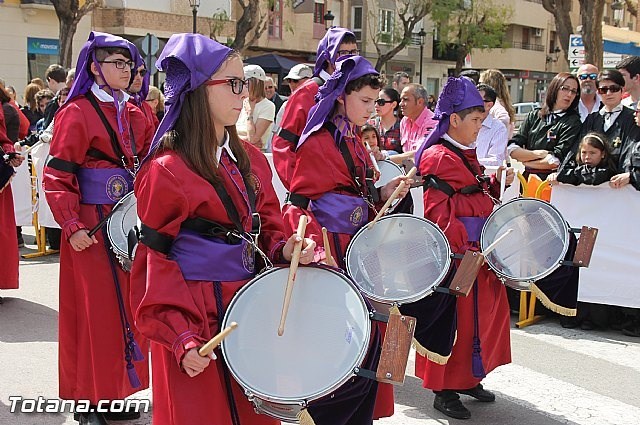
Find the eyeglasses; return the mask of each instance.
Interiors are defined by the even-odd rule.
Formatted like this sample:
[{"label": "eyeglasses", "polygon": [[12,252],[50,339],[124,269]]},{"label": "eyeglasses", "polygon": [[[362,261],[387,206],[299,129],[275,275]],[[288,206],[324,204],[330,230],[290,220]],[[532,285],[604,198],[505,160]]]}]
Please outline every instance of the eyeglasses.
[{"label": "eyeglasses", "polygon": [[607,94],[608,92],[615,93],[620,92],[623,88],[617,85],[613,85],[611,86],[602,86],[598,87],[598,93],[603,94]]},{"label": "eyeglasses", "polygon": [[248,87],[249,82],[248,80],[244,80],[237,78],[228,78],[230,79],[210,80],[206,81],[203,85],[211,86],[223,84],[230,84],[231,88],[233,94],[240,95],[244,91],[245,87]]},{"label": "eyeglasses", "polygon": [[359,55],[360,51],[359,49],[354,49],[352,50],[338,50],[337,53],[338,57],[340,57],[350,55]]},{"label": "eyeglasses", "polygon": [[136,74],[138,74],[142,77],[143,77],[147,74],[148,70],[146,69],[142,69],[137,71],[136,70]]},{"label": "eyeglasses", "polygon": [[380,98],[374,101],[376,105],[380,106],[384,106],[389,103],[390,103],[394,102],[392,100],[388,100]]},{"label": "eyeglasses", "polygon": [[133,70],[135,67],[135,63],[132,61],[116,60],[106,61],[108,60],[98,61],[101,63],[110,63],[115,65],[116,69],[124,70],[128,68],[129,70]]},{"label": "eyeglasses", "polygon": [[570,93],[575,96],[576,95],[578,94],[578,90],[567,86],[561,86],[560,89],[560,91],[567,93],[566,92]]},{"label": "eyeglasses", "polygon": [[272,89],[275,87],[273,86],[267,86],[264,88],[268,89]]},{"label": "eyeglasses", "polygon": [[578,75],[578,78],[583,81],[584,81],[588,79],[592,80],[596,80],[598,75],[597,73],[584,73],[586,74],[582,74]]}]

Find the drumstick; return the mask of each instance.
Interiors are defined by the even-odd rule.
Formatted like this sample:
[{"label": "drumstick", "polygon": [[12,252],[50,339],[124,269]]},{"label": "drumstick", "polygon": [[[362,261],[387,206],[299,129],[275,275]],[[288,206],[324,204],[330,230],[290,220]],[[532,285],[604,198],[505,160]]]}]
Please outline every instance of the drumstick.
[{"label": "drumstick", "polygon": [[376,159],[370,146],[366,141],[365,145],[368,152],[373,165],[374,169],[378,176],[380,176],[381,172]]},{"label": "drumstick", "polygon": [[504,168],[501,173],[500,186],[500,194],[499,199],[502,200],[506,187],[506,179],[507,163],[504,159],[503,164]]},{"label": "drumstick", "polygon": [[417,173],[417,168],[413,167],[406,175],[406,179],[401,181],[400,183],[389,198],[385,203],[376,216],[368,225],[368,229],[371,229],[375,224],[386,212],[392,203],[397,198],[399,194],[404,188],[406,184],[406,180],[411,178]]},{"label": "drumstick", "polygon": [[293,285],[295,280],[302,248],[307,222],[307,216],[303,214],[300,218],[297,230],[297,235],[301,240],[296,242],[293,250],[287,283],[285,290],[285,294],[281,316],[280,323],[278,329],[278,336],[282,336],[284,332],[284,328],[293,289]]},{"label": "drumstick", "polygon": [[91,237],[101,229],[107,222],[118,208],[122,205],[121,203],[117,203],[108,214],[101,219],[96,226],[91,229],[88,233],[88,236]]},{"label": "drumstick", "polygon": [[327,264],[333,267],[337,267],[337,265],[331,253],[331,248],[329,243],[327,231],[326,227],[322,228],[323,237],[323,241],[325,252]]},{"label": "drumstick", "polygon": [[492,243],[484,250],[482,252],[483,256],[485,256],[495,249],[498,244],[508,235],[514,230],[512,229],[508,229],[505,233],[498,238]]},{"label": "drumstick", "polygon": [[199,347],[198,353],[201,357],[205,357],[209,355],[222,341],[225,338],[234,330],[236,329],[238,325],[236,322],[232,322],[232,323],[200,348]]}]

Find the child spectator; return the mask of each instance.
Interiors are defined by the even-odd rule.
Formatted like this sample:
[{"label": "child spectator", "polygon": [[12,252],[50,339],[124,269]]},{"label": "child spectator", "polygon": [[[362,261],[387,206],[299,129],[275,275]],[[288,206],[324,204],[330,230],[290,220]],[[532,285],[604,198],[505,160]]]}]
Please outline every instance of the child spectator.
[{"label": "child spectator", "polygon": [[575,185],[585,184],[590,185],[598,185],[607,182],[615,173],[615,165],[612,160],[609,147],[605,140],[605,136],[595,132],[591,132],[584,136],[581,141],[574,160],[570,161],[565,167],[561,167],[557,173],[552,173],[547,179],[551,185],[559,183],[565,183]]}]

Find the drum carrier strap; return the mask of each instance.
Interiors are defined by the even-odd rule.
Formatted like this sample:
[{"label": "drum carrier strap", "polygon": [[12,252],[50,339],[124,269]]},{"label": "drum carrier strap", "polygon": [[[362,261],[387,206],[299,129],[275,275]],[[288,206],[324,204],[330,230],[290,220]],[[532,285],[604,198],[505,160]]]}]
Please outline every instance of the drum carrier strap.
[{"label": "drum carrier strap", "polygon": [[471,194],[485,191],[482,184],[488,184],[490,179],[489,177],[477,174],[463,153],[456,147],[448,141],[442,139],[439,143],[456,154],[463,162],[465,166],[474,177],[478,183],[466,186],[458,190],[454,190],[450,184],[436,175],[432,174],[425,175],[423,178],[423,186],[424,190],[431,188],[444,192],[449,197],[451,197],[457,193],[466,194]]},{"label": "drum carrier strap", "polygon": [[[373,180],[374,174],[372,168],[366,168],[365,173],[365,182],[367,189],[366,196],[352,156],[346,143],[343,143],[343,137],[334,124],[330,122],[325,122],[323,128],[327,129],[334,139],[348,170],[351,175],[353,186],[339,186],[335,189],[348,192],[360,196],[367,201],[368,204],[373,205],[380,201],[379,191],[375,186]],[[294,193],[288,193],[286,197],[285,202],[304,209],[308,209],[310,199],[302,195]],[[335,135],[338,135],[338,140],[335,140]]]}]

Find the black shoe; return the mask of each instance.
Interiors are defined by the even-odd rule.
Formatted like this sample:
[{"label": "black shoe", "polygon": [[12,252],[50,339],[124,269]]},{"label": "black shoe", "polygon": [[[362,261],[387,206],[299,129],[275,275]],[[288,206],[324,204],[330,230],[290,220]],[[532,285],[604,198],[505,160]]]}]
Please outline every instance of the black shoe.
[{"label": "black shoe", "polygon": [[106,420],[102,413],[93,412],[91,413],[78,413],[74,414],[74,419],[78,421],[80,425],[108,425]]},{"label": "black shoe", "polygon": [[19,239],[18,237],[18,248],[21,248],[25,246],[24,240],[21,236]]},{"label": "black shoe", "polygon": [[560,316],[560,323],[563,328],[571,329],[575,328],[579,326],[579,322],[576,317],[570,316]]},{"label": "black shoe", "polygon": [[583,320],[581,324],[580,323],[580,328],[583,330],[591,330],[595,329],[595,325],[589,320]]},{"label": "black shoe", "polygon": [[632,324],[622,328],[622,333],[625,335],[635,337],[640,337],[640,321],[634,321]]},{"label": "black shoe", "polygon": [[107,412],[103,413],[105,418],[110,421],[122,421],[139,419],[142,415],[140,413],[134,410],[119,412]]},{"label": "black shoe", "polygon": [[450,417],[457,419],[467,419],[471,417],[471,412],[461,403],[459,396],[456,392],[448,390],[437,392],[436,393],[433,405],[435,409]]},{"label": "black shoe", "polygon": [[483,388],[482,384],[479,384],[475,387],[470,389],[464,390],[454,390],[458,393],[468,395],[482,402],[495,402],[495,395],[491,392]]}]

